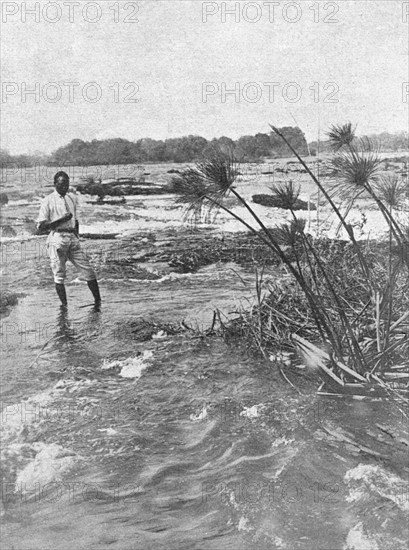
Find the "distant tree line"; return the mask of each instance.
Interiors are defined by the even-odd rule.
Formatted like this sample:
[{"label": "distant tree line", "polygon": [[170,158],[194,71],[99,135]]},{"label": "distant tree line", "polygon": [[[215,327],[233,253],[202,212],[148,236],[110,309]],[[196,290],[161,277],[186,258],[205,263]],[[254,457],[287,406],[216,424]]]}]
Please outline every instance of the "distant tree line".
[{"label": "distant tree line", "polygon": [[[76,139],[67,145],[58,149],[51,155],[50,162],[57,165],[71,164],[78,165],[123,164],[150,162],[174,162],[178,163],[193,162],[207,156],[216,149],[233,154],[238,160],[249,161],[255,161],[267,157],[277,157],[290,154],[288,148],[273,135],[259,133],[254,136],[243,136],[235,141],[225,136],[208,140],[200,136],[191,135],[178,138],[172,138],[164,140],[157,140],[146,138],[133,142],[123,139],[94,140],[89,142]],[[307,142],[303,133],[299,128],[288,127],[282,129],[291,143],[307,155]]]},{"label": "distant tree line", "polygon": [[[148,162],[156,163],[165,162],[187,163],[196,161],[207,156],[216,149],[233,155],[237,160],[245,162],[259,161],[265,158],[274,158],[291,156],[289,149],[274,133],[267,134],[259,133],[253,136],[247,135],[235,140],[225,136],[208,140],[200,136],[191,135],[163,140],[157,140],[146,138],[135,141],[130,141],[122,138],[86,141],[76,139],[47,156],[41,154],[12,156],[6,150],[0,150],[0,165],[4,167],[13,165],[24,166],[42,165],[57,166],[65,166],[74,165],[85,166],[115,164],[134,164]],[[316,154],[318,146],[317,142],[313,142],[308,145],[304,134],[299,127],[282,127],[281,131],[292,145],[296,149],[303,155]],[[377,140],[385,151],[408,151],[408,133],[391,134],[384,132],[378,135],[368,136]],[[329,150],[328,142],[322,141],[320,145],[320,151],[324,152]]]},{"label": "distant tree line", "polygon": [[0,167],[15,166],[28,166],[43,165],[47,165],[50,157],[46,155],[41,153],[29,155],[10,155],[5,149],[0,149]]},{"label": "distant tree line", "polygon": [[[277,139],[276,134],[265,134],[259,133],[254,136],[242,136],[237,141],[225,136],[208,140],[200,136],[191,135],[178,138],[172,138],[164,140],[156,140],[148,138],[141,139],[133,142],[122,138],[86,141],[75,139],[68,144],[59,148],[53,153],[47,157],[31,156],[27,155],[11,156],[5,151],[0,152],[0,162],[3,167],[12,164],[32,165],[40,162],[47,165],[63,166],[74,165],[84,166],[114,164],[130,164],[148,162],[171,162],[182,163],[193,162],[207,156],[216,149],[232,154],[238,160],[247,162],[260,160],[266,157],[272,158],[286,156],[291,154],[287,146]],[[306,139],[302,131],[297,127],[286,127],[281,129],[291,144],[304,154],[308,154],[308,148]]]}]

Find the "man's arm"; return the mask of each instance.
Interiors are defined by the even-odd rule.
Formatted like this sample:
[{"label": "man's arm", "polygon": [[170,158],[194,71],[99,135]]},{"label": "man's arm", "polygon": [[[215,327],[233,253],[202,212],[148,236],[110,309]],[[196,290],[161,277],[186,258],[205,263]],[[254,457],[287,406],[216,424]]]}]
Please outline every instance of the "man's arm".
[{"label": "man's arm", "polygon": [[38,218],[37,228],[39,233],[46,232],[55,229],[59,225],[64,222],[69,220],[72,218],[72,214],[67,214],[60,218],[56,220],[52,221],[50,220],[51,216],[48,199],[47,196],[42,202]]},{"label": "man's arm", "polygon": [[48,199],[46,196],[42,201],[37,221],[37,227],[38,229],[42,229],[45,225],[47,223],[50,221],[50,210],[49,206]]},{"label": "man's arm", "polygon": [[51,222],[47,221],[41,221],[38,225],[39,230],[43,229],[47,230],[50,229],[52,230],[58,227],[60,224],[70,220],[73,217],[71,213],[67,213],[62,217],[58,219]]},{"label": "man's arm", "polygon": [[50,218],[50,210],[47,196],[42,200],[39,214],[37,220],[37,232],[40,234],[44,234],[48,232],[48,225]]}]

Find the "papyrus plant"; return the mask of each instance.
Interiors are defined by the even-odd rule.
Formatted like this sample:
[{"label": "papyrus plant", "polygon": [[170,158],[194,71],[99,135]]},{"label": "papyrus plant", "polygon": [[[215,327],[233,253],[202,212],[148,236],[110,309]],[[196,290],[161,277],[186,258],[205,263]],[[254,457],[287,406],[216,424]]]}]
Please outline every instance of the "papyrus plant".
[{"label": "papyrus plant", "polygon": [[[394,180],[385,180],[380,177],[381,160],[378,153],[369,140],[356,140],[352,126],[348,125],[330,128],[329,137],[336,153],[332,162],[339,188],[329,188],[315,176],[308,165],[277,127],[272,126],[273,131],[285,142],[313,180],[350,240],[350,252],[354,259],[355,276],[360,277],[360,304],[350,302],[339,289],[349,286],[341,281],[338,272],[321,257],[319,245],[312,236],[305,233],[305,222],[297,217],[295,206],[300,191],[290,183],[274,185],[271,190],[286,206],[292,214],[292,221],[277,228],[267,228],[253,208],[237,190],[238,165],[232,156],[216,151],[206,159],[181,174],[174,182],[174,191],[179,194],[178,201],[187,204],[187,211],[196,221],[207,215],[223,210],[241,223],[247,229],[258,236],[278,257],[297,282],[305,297],[317,330],[317,336],[330,345],[334,359],[345,362],[359,373],[371,372],[390,357],[395,357],[401,343],[399,330],[408,318],[393,309],[393,293],[398,280],[401,288],[400,272],[403,264],[408,264],[402,253],[408,242],[404,227],[395,219],[391,202],[402,196],[400,185]],[[382,288],[373,260],[369,261],[363,245],[355,237],[353,229],[347,218],[354,202],[363,192],[367,193],[375,202],[387,222],[390,233],[390,259],[395,246],[401,258],[399,262],[390,260],[387,284]],[[250,215],[251,223],[224,205],[224,199],[232,193]],[[345,211],[337,201],[337,195],[346,194],[348,206]],[[376,348],[368,344],[368,340],[376,343]],[[377,338],[370,338],[374,330]]]}]

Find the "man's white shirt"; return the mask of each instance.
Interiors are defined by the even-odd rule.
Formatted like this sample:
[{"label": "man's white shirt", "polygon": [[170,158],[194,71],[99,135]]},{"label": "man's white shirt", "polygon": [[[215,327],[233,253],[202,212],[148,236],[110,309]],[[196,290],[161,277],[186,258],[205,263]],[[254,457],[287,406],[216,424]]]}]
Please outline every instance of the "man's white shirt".
[{"label": "man's white shirt", "polygon": [[[74,229],[77,218],[77,213],[78,199],[76,195],[72,193],[67,193],[63,198],[55,189],[54,192],[44,198],[41,204],[40,210],[38,218],[38,223],[45,221],[52,222],[64,216],[69,212],[72,214],[72,218],[58,225],[58,229]],[[58,240],[62,238],[62,234],[57,232],[51,231],[46,242],[50,243],[57,238]]]}]

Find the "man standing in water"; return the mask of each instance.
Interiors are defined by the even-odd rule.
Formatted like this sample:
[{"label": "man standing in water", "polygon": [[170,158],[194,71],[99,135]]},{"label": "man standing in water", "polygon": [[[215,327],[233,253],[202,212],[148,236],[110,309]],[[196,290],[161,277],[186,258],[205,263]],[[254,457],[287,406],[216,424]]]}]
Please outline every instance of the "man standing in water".
[{"label": "man standing in water", "polygon": [[50,230],[47,242],[48,253],[51,261],[51,267],[54,277],[56,290],[63,306],[67,306],[67,299],[65,286],[66,270],[66,261],[70,260],[79,271],[83,274],[92,293],[97,307],[101,305],[101,299],[95,273],[92,268],[87,257],[81,247],[78,234],[79,226],[77,215],[77,197],[73,194],[68,193],[69,185],[69,175],[61,170],[55,174],[54,181],[55,191],[46,197],[42,203],[38,219],[38,230]]}]

